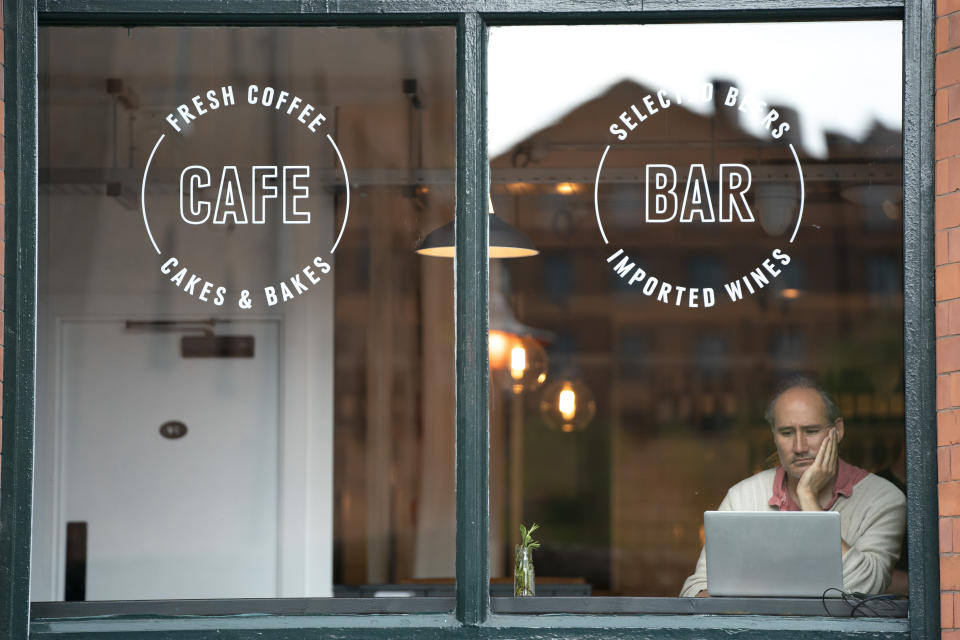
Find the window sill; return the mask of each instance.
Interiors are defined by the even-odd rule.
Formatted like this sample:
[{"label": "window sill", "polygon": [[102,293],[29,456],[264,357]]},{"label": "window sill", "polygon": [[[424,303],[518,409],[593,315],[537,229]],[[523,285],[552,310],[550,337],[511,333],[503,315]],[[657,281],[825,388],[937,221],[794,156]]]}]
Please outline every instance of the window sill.
[{"label": "window sill", "polygon": [[[147,636],[189,640],[214,634],[225,640],[256,637],[285,639],[313,637],[319,629],[361,632],[373,640],[421,640],[468,637],[478,640],[503,640],[525,635],[520,629],[536,629],[537,638],[565,640],[577,639],[618,640],[655,636],[667,640],[695,640],[728,638],[732,632],[745,640],[766,640],[777,637],[817,640],[827,636],[836,639],[909,640],[910,630],[907,618],[869,618],[829,617],[812,612],[811,601],[790,599],[716,599],[716,605],[704,599],[656,598],[492,598],[493,612],[479,628],[465,629],[450,611],[455,602],[448,598],[418,598],[223,600],[36,603],[32,611],[30,638],[115,638],[122,640]],[[768,612],[759,613],[761,602]],[[447,607],[447,613],[434,612]]]},{"label": "window sill", "polygon": [[[602,597],[580,598],[554,597],[508,597],[491,599],[491,610],[498,614],[573,614],[616,615],[671,614],[688,614],[840,617],[851,618],[852,607],[835,598],[829,598],[823,601],[817,598],[670,598],[648,597]],[[872,614],[863,607],[854,612],[856,617],[906,618],[909,606],[908,599],[874,602]]]},{"label": "window sill", "polygon": [[66,602],[31,602],[31,620],[35,622],[66,619],[134,617],[205,617],[251,615],[305,616],[328,615],[450,614],[455,608],[455,597],[422,597],[418,598],[402,597],[365,598],[294,598],[260,599],[98,601]]}]

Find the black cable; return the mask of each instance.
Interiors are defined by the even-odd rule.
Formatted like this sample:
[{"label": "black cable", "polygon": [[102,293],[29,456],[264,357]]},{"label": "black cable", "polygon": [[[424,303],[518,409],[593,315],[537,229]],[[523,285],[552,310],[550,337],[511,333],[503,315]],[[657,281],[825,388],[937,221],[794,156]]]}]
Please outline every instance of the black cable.
[{"label": "black cable", "polygon": [[855,616],[858,610],[863,609],[869,612],[872,617],[881,617],[884,615],[872,606],[872,604],[884,605],[888,614],[896,609],[891,601],[901,598],[900,596],[892,594],[864,595],[866,594],[853,594],[856,596],[863,596],[857,604],[851,610],[851,617]]},{"label": "black cable", "polygon": [[897,610],[894,601],[906,598],[896,594],[877,594],[873,595],[856,592],[847,592],[837,588],[828,588],[821,594],[821,603],[827,615],[832,616],[839,616],[831,611],[827,604],[827,595],[834,591],[840,594],[838,598],[844,605],[850,609],[849,617],[856,617],[859,611],[863,615],[874,617],[886,617],[891,615]]}]

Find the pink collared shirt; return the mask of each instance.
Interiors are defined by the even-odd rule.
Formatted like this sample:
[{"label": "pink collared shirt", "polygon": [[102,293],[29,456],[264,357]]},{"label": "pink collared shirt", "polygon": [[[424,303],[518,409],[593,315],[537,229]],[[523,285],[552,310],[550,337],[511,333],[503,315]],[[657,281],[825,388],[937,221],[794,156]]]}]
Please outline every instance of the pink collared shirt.
[{"label": "pink collared shirt", "polygon": [[[865,478],[870,473],[865,470],[838,459],[838,470],[832,496],[825,509],[830,510],[836,502],[840,495],[850,497],[856,484]],[[781,465],[777,468],[773,483],[773,493],[768,502],[769,506],[777,508],[782,511],[801,511],[800,507],[791,497],[787,489],[787,479],[785,470]]]}]

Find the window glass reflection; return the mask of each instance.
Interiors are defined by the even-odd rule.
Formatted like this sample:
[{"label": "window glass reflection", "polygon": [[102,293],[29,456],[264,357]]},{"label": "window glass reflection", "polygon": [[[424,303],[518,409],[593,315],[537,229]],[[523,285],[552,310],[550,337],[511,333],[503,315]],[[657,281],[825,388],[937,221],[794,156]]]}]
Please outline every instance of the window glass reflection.
[{"label": "window glass reflection", "polygon": [[[537,522],[541,547],[534,552],[538,594],[676,596],[694,570],[704,542],[704,512],[729,507],[728,490],[758,473],[769,496],[781,460],[773,430],[763,417],[779,383],[799,373],[820,386],[839,412],[814,422],[844,423],[824,490],[825,508],[841,512],[842,536],[843,588],[874,593],[905,593],[906,567],[901,552],[903,460],[901,29],[895,22],[580,27],[504,27],[491,30],[489,115],[493,205],[499,217],[529,238],[539,255],[491,262],[491,329],[536,342],[546,352],[547,374],[542,385],[517,391],[496,382],[501,374],[492,358],[491,468],[493,581],[509,582],[519,525]],[[882,493],[889,525],[881,550],[873,556],[853,530],[868,516],[849,510],[870,488]],[[582,423],[571,419],[581,394],[561,396],[556,389],[583,390],[591,417]],[[809,505],[788,472],[782,486],[796,507]],[[831,490],[853,478],[858,490],[831,503]],[[864,557],[883,566],[865,578],[856,567]]]},{"label": "window glass reflection", "polygon": [[452,28],[51,28],[40,30],[40,209],[36,497],[31,588],[33,600],[97,600],[405,595],[452,595],[455,539],[452,264],[426,261],[414,252],[426,231],[452,219],[455,103]]}]

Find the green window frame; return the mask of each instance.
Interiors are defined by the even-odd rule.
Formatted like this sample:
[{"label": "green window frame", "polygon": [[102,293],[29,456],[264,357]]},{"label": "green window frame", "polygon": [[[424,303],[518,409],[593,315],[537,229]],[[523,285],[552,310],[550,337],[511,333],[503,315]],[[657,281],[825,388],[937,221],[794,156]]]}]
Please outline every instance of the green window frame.
[{"label": "green window frame", "polygon": [[[742,638],[823,638],[935,639],[940,635],[936,433],[934,286],[934,0],[594,0],[585,3],[574,0],[265,0],[4,0],[6,136],[5,159],[5,295],[2,458],[0,468],[0,638],[207,638],[304,638],[310,636],[409,639],[450,638],[721,638],[733,633]],[[582,614],[505,614],[492,612],[488,588],[488,386],[487,363],[488,296],[486,104],[486,33],[490,25],[865,19],[903,19],[904,47],[903,65],[905,381],[910,581],[909,619],[847,619],[758,615],[599,615],[597,607],[576,606]],[[422,604],[397,613],[316,607],[321,613],[200,616],[109,615],[31,620],[29,597],[36,363],[37,191],[37,25],[451,25],[457,32],[456,233],[455,283],[456,343],[456,516],[456,608],[450,613],[424,613]]]}]

